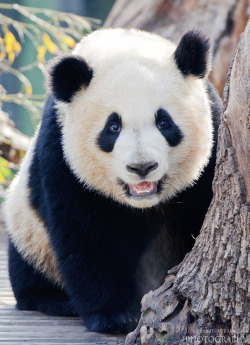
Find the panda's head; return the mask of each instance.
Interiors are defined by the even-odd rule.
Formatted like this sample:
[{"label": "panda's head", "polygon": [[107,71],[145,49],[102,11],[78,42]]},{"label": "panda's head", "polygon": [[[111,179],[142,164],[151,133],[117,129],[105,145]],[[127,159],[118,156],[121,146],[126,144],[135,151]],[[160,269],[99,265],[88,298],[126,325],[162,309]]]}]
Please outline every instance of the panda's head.
[{"label": "panda's head", "polygon": [[169,198],[193,183],[199,176],[210,156],[212,144],[212,126],[209,102],[203,79],[208,72],[209,48],[208,40],[198,32],[192,31],[184,35],[177,47],[170,41],[159,36],[137,30],[103,29],[90,34],[78,44],[72,54],[62,56],[53,60],[48,69],[48,86],[56,101],[63,136],[62,144],[65,157],[73,173],[89,188],[122,203],[138,208],[151,207]]}]

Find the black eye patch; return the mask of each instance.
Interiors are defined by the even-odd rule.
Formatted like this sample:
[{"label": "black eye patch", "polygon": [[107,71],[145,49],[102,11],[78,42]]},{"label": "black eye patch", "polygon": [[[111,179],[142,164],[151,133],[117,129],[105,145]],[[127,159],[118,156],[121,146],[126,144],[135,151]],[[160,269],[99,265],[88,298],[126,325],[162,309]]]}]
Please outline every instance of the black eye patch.
[{"label": "black eye patch", "polygon": [[108,118],[106,122],[105,126],[98,136],[97,143],[101,150],[108,153],[113,151],[114,146],[116,141],[121,131],[122,127],[121,119],[119,115],[116,113],[112,113]]},{"label": "black eye patch", "polygon": [[175,123],[167,111],[161,108],[157,111],[155,118],[155,122],[157,127],[161,133],[165,138],[167,141],[169,145],[173,147],[178,145],[181,141],[183,137],[183,135],[181,131],[177,125]]}]

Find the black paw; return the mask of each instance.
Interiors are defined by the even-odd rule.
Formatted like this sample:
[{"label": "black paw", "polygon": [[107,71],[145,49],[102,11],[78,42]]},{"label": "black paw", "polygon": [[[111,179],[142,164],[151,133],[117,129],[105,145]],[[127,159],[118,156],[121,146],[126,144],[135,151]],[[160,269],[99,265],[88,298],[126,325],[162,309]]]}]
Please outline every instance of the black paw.
[{"label": "black paw", "polygon": [[85,325],[89,330],[93,332],[108,333],[128,333],[134,330],[139,322],[140,316],[140,311],[128,311],[126,312],[119,312],[112,314],[101,313],[85,314],[83,318]]}]

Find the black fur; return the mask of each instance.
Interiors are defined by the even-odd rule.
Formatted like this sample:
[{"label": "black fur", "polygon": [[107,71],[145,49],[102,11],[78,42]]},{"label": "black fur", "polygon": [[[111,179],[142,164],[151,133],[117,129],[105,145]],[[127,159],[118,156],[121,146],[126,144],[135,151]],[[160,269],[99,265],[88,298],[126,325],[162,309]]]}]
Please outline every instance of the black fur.
[{"label": "black fur", "polygon": [[[156,117],[156,125],[161,133],[165,138],[170,146],[174,147],[180,143],[183,137],[183,135],[181,131],[177,125],[175,123],[167,111],[163,109],[159,109],[157,112]],[[165,127],[161,127],[160,125],[161,121],[166,121],[167,125]]]},{"label": "black fur", "polygon": [[185,77],[191,74],[199,78],[204,78],[208,71],[210,62],[209,59],[210,44],[209,39],[205,37],[202,33],[198,31],[192,30],[185,34],[182,38],[174,54],[174,57],[178,68],[182,73]]},{"label": "black fur", "polygon": [[38,310],[47,313],[48,315],[61,316],[71,316],[75,315],[71,308],[68,296],[59,288],[50,282],[40,273],[34,270],[33,266],[27,263],[17,251],[11,240],[9,243],[9,272],[10,278],[17,304],[18,309],[23,310]]},{"label": "black fur", "polygon": [[120,132],[121,131],[113,132],[111,131],[110,127],[112,124],[116,124],[121,128],[122,125],[120,116],[116,113],[112,113],[108,118],[106,122],[105,126],[101,132],[97,140],[98,145],[103,151],[108,153],[113,151],[114,146],[116,141],[119,136]]},{"label": "black fur", "polygon": [[90,83],[93,76],[93,70],[86,62],[82,57],[74,55],[69,54],[67,55],[63,55],[59,57],[54,58],[50,64],[48,70],[48,83],[54,96],[57,100],[62,101],[67,103],[71,101],[75,93],[80,90],[83,86],[87,87]]},{"label": "black fur", "polygon": [[[212,184],[215,162],[215,148],[208,166],[196,185],[179,195],[169,203],[143,211],[129,208],[86,189],[73,174],[63,156],[61,134],[53,98],[48,97],[29,173],[30,202],[48,229],[51,244],[54,249],[64,284],[63,292],[52,284],[40,273],[27,263],[10,242],[9,270],[18,308],[42,311],[54,315],[69,315],[75,313],[81,317],[88,328],[93,331],[106,332],[127,332],[135,328],[140,312],[141,291],[138,287],[136,281],[137,270],[140,259],[148,245],[161,229],[165,226],[168,232],[166,237],[173,249],[168,254],[170,266],[165,265],[162,274],[162,283],[169,267],[178,264],[195,243],[191,235],[197,236],[212,197]],[[216,120],[221,109],[218,102],[218,106],[212,106],[213,116]],[[212,98],[216,99],[215,93]]]}]

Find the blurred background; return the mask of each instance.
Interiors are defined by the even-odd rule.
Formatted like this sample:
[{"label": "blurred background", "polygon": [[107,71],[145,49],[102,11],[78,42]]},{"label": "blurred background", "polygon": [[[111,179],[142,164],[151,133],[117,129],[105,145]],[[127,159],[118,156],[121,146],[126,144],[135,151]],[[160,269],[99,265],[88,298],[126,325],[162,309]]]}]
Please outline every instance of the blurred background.
[{"label": "blurred background", "polygon": [[134,27],[158,33],[173,40],[176,44],[185,32],[194,28],[198,28],[211,38],[213,45],[213,70],[209,78],[222,96],[228,70],[241,34],[244,30],[250,11],[250,0],[225,0],[221,1],[213,0],[74,0],[45,0],[41,1],[29,0],[15,1],[7,0],[0,2],[0,204],[4,199],[5,191],[17,170],[30,142],[30,138],[33,134],[41,118],[45,95],[43,72],[47,61],[52,57],[61,52],[69,52],[84,35],[103,26],[110,27]]},{"label": "blurred background", "polygon": [[[19,50],[13,51],[18,55],[10,66],[21,71],[28,79],[32,85],[32,93],[37,95],[45,93],[41,71],[41,67],[38,62],[43,62],[43,56],[42,48],[37,62],[38,47],[46,46],[46,42],[42,39],[42,34],[47,33],[50,37],[51,41],[56,43],[50,28],[47,31],[45,26],[40,26],[38,22],[30,20],[29,16],[22,14],[22,11],[1,8],[0,4],[0,12],[1,36],[3,39],[7,29],[15,35],[16,40],[20,42],[21,47],[16,48],[21,50],[19,55]],[[33,7],[39,5],[41,12],[34,13],[33,10],[30,14],[46,20],[46,23],[50,23],[54,25],[66,27],[67,17],[62,17],[57,19],[62,22],[55,23],[54,13],[45,13],[46,9],[73,13],[82,16],[98,18],[98,21],[82,23],[82,28],[77,27],[73,28],[74,23],[68,23],[72,28],[72,35],[69,35],[76,41],[79,37],[74,37],[73,30],[77,30],[81,37],[85,32],[87,32],[100,26],[106,18],[110,10],[114,0],[90,0],[76,0],[72,1],[62,0],[44,0],[39,2],[30,0],[14,1],[8,0],[4,4],[12,4],[16,3],[22,6]],[[15,122],[17,128],[27,135],[32,136],[34,131],[34,125],[37,119],[33,119],[28,116],[29,112],[24,108],[12,103],[3,102],[3,110],[7,112],[12,120]],[[8,94],[17,94],[20,90],[20,86],[18,78],[14,75],[10,73],[1,73],[0,78],[0,84],[4,87]],[[25,23],[35,26],[26,28],[30,33],[22,32],[23,38],[23,42],[20,38],[17,25],[13,20],[20,24]],[[44,58],[48,60],[54,53],[58,53],[57,48],[52,46],[47,46],[47,52]],[[33,42],[40,38],[33,34],[36,29],[40,31],[38,34],[41,38],[41,42]],[[3,15],[7,17],[12,25],[4,27],[9,22],[4,21]],[[6,63],[12,62],[8,56]],[[29,12],[29,8],[26,10]]]}]

